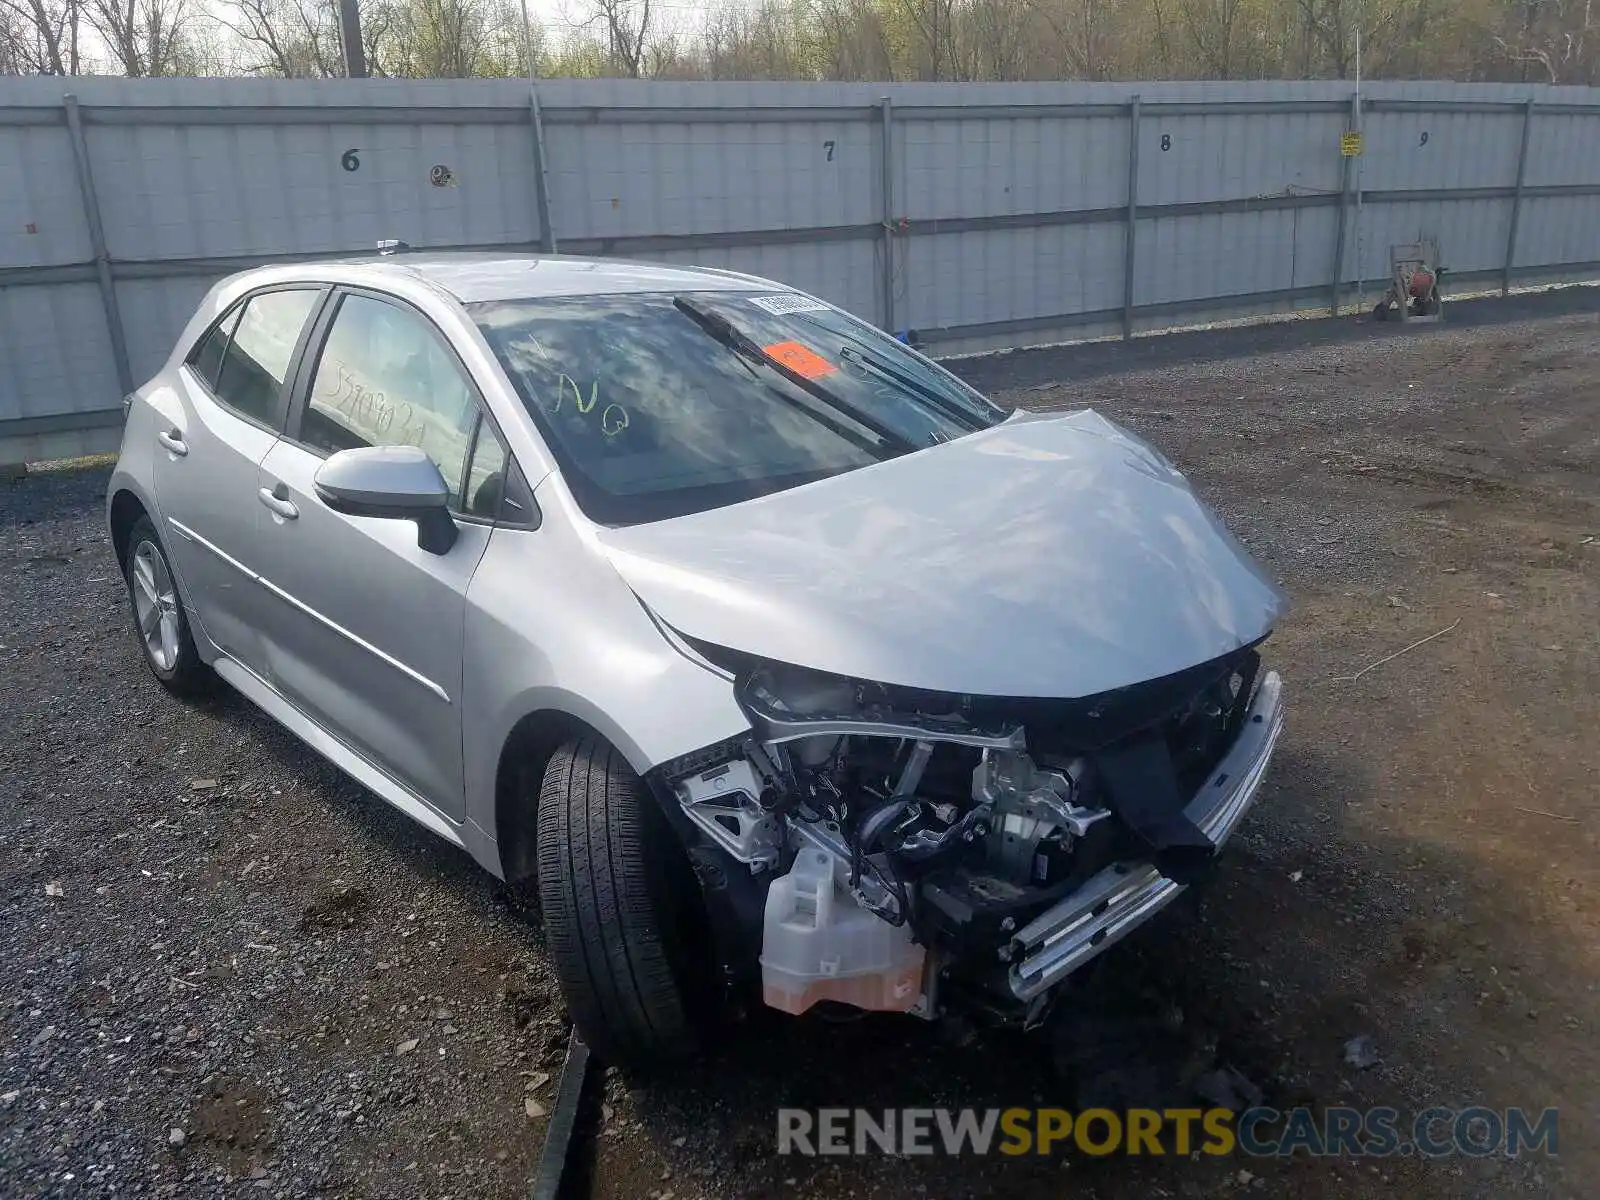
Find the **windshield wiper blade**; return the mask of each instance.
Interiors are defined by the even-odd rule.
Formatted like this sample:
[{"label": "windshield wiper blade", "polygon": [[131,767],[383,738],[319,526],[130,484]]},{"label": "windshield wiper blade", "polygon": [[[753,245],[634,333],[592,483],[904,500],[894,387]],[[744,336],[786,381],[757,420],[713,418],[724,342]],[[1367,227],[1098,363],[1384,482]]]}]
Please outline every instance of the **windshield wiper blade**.
[{"label": "windshield wiper blade", "polygon": [[687,297],[679,296],[674,298],[673,306],[686,315],[717,341],[743,355],[764,363],[768,361],[761,347],[750,336],[739,329],[726,317]]},{"label": "windshield wiper blade", "polygon": [[[884,445],[899,453],[911,453],[920,447],[876,418],[853,405],[827,387],[803,375],[768,355],[762,346],[725,316],[687,297],[677,296],[672,303],[710,336],[745,359],[757,363],[869,431]],[[860,445],[862,440],[837,424],[813,413],[815,419],[822,420],[830,428]]]},{"label": "windshield wiper blade", "polygon": [[879,358],[860,344],[851,340],[841,348],[841,356],[853,360],[867,372],[924,400],[938,410],[941,415],[970,432],[987,427],[975,413],[958,405],[937,390],[902,373],[888,362]]}]

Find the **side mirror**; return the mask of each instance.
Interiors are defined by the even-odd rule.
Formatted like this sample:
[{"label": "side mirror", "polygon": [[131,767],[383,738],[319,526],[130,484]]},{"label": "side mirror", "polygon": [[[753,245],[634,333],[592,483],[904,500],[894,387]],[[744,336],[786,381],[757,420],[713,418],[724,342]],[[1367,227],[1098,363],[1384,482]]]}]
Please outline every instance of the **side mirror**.
[{"label": "side mirror", "polygon": [[417,545],[424,551],[440,555],[447,553],[457,541],[458,530],[448,511],[448,487],[434,462],[422,450],[407,446],[354,448],[335,453],[323,463],[313,478],[317,497],[332,510],[354,516],[415,521],[418,531]]}]

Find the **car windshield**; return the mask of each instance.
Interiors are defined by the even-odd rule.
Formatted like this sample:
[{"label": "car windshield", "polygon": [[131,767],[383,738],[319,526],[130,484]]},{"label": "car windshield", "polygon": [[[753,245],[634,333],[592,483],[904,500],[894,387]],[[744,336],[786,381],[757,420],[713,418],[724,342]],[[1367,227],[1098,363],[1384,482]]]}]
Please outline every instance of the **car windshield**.
[{"label": "car windshield", "polygon": [[796,293],[720,292],[593,296],[481,303],[467,306],[558,460],[577,501],[591,519],[608,525],[634,524],[714,508],[835,475],[964,435],[1002,420],[1004,413],[946,371],[857,319]]}]

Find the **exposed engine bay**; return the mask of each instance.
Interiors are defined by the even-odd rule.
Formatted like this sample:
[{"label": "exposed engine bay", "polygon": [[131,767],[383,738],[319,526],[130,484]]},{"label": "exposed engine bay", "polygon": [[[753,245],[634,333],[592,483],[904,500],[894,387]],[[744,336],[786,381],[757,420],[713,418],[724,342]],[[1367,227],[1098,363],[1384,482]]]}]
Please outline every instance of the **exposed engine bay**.
[{"label": "exposed engine bay", "polygon": [[1279,727],[1276,674],[1257,686],[1259,655],[1249,646],[1175,675],[1080,700],[987,698],[895,688],[757,660],[741,662],[736,691],[751,721],[751,734],[663,765],[656,781],[700,843],[689,851],[720,923],[725,958],[737,972],[759,965],[762,996],[768,1005],[798,1013],[823,1000],[932,1017],[959,1006],[1028,1025],[1040,1019],[1065,977],[1206,872],[1218,845],[1250,803]]}]

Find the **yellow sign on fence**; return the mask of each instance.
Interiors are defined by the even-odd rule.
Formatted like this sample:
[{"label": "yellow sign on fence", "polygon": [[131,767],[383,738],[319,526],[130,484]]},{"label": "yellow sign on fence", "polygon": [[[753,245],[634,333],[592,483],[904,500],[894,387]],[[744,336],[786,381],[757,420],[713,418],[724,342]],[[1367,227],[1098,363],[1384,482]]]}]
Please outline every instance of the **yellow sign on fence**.
[{"label": "yellow sign on fence", "polygon": [[1358,130],[1342,133],[1340,144],[1341,155],[1345,157],[1353,157],[1360,156],[1364,150],[1364,134]]}]

